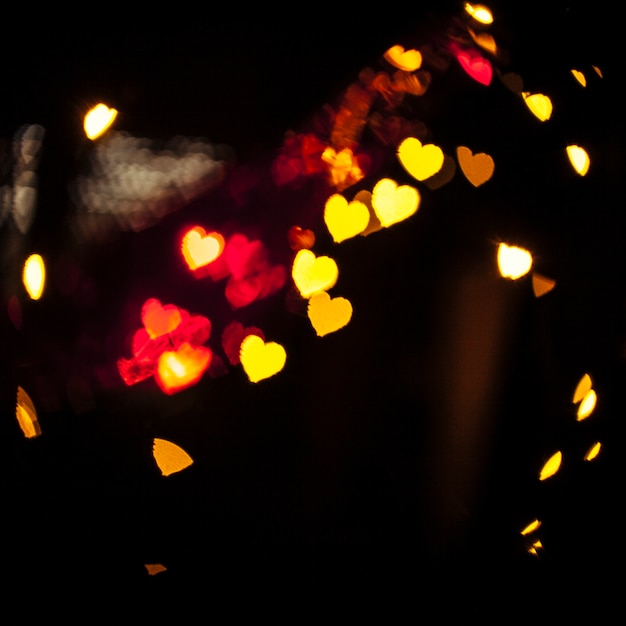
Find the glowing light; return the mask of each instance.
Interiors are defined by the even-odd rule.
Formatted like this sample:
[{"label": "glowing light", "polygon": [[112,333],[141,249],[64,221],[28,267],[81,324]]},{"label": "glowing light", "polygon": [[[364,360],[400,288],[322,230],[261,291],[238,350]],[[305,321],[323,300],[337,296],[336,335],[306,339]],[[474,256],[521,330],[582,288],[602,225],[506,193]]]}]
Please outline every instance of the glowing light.
[{"label": "glowing light", "polygon": [[225,243],[222,235],[216,232],[207,233],[201,226],[196,226],[187,231],[183,237],[181,244],[182,252],[189,269],[195,270],[211,263],[220,256],[224,248]]},{"label": "glowing light", "polygon": [[340,194],[333,194],[326,200],[324,211],[324,219],[327,227],[334,241],[338,243],[355,236],[363,232],[369,223],[370,215],[367,206],[360,202],[355,200],[348,202],[345,197]]},{"label": "glowing light", "polygon": [[484,5],[480,4],[473,4],[465,2],[464,7],[465,11],[474,19],[482,24],[487,25],[493,23],[493,16],[489,8]]},{"label": "glowing light", "polygon": [[541,522],[537,519],[535,519],[523,529],[520,531],[523,536],[527,535],[533,532],[538,529],[541,525]]},{"label": "glowing light", "polygon": [[601,442],[595,442],[587,451],[584,456],[584,461],[590,461],[595,459],[598,455],[601,449]]},{"label": "glowing light", "polygon": [[540,297],[548,293],[554,288],[556,284],[555,280],[541,275],[533,272],[532,279],[532,286],[535,297]]},{"label": "glowing light", "polygon": [[546,121],[550,119],[553,109],[552,103],[550,98],[544,94],[536,93],[531,94],[527,92],[522,92],[521,94],[525,103],[531,112],[541,121]]},{"label": "glowing light", "polygon": [[562,460],[562,453],[558,451],[553,454],[543,466],[540,472],[539,479],[542,481],[556,474],[560,468]]},{"label": "glowing light", "polygon": [[581,421],[587,418],[592,413],[595,408],[597,400],[597,396],[595,391],[593,389],[589,389],[583,398],[578,408],[577,415],[577,421]]},{"label": "glowing light", "polygon": [[539,551],[544,548],[540,540],[535,540],[532,544],[528,549],[529,553],[535,556],[538,556]]},{"label": "glowing light", "polygon": [[158,360],[157,371],[155,378],[160,388],[167,394],[172,394],[183,390],[198,382],[210,364],[212,357],[211,349],[201,346],[193,346],[188,343],[183,343],[174,351],[166,351],[161,354]]},{"label": "glowing light", "polygon": [[321,337],[345,327],[351,319],[353,311],[352,305],[348,299],[341,297],[331,298],[327,292],[323,292],[313,296],[309,299],[307,313],[313,327],[316,331],[317,335]]},{"label": "glowing light", "polygon": [[163,565],[159,563],[154,563],[156,564],[145,564],[145,566],[147,573],[151,576],[156,575],[165,571],[167,571],[167,568]]},{"label": "glowing light", "polygon": [[583,73],[578,70],[572,68],[571,72],[575,79],[584,87],[586,86],[586,79]]},{"label": "glowing light", "polygon": [[41,296],[44,289],[46,273],[43,258],[38,254],[31,254],[25,262],[23,270],[23,283],[27,292],[32,300],[38,300]]},{"label": "glowing light", "polygon": [[569,145],[566,149],[568,157],[575,171],[581,176],[585,176],[588,171],[590,164],[590,160],[586,151],[581,147],[577,145]]},{"label": "glowing light", "polygon": [[153,456],[162,475],[167,476],[181,471],[192,465],[194,461],[190,455],[183,449],[179,446],[167,440],[159,438],[153,438]]},{"label": "glowing light", "polygon": [[444,162],[444,154],[440,147],[433,144],[422,144],[420,140],[414,137],[406,137],[399,145],[397,149],[397,155],[400,162],[407,172],[418,181],[423,181],[431,177],[441,170]]},{"label": "glowing light", "polygon": [[523,248],[500,243],[498,249],[497,260],[500,272],[503,277],[515,280],[527,274],[530,270],[532,266],[532,256],[529,251]]},{"label": "glowing light", "polygon": [[602,72],[600,68],[599,67],[594,65],[595,66],[592,66],[593,69],[600,78],[603,78]]},{"label": "glowing light", "polygon": [[484,86],[488,86],[491,82],[493,74],[493,69],[489,60],[484,57],[473,49],[468,48],[466,49],[455,45],[450,48],[457,60],[466,73],[473,79]]},{"label": "glowing light", "polygon": [[494,38],[488,33],[480,32],[482,33],[475,33],[470,29],[468,29],[471,36],[475,43],[488,52],[493,55],[497,54],[498,49]]},{"label": "glowing light", "polygon": [[316,257],[315,253],[307,249],[302,249],[297,252],[292,265],[292,277],[295,285],[303,298],[307,299],[317,293],[328,290],[334,286],[338,278],[338,268],[336,262],[331,258],[327,256]]},{"label": "glowing light", "polygon": [[282,370],[286,362],[286,352],[283,346],[275,342],[265,342],[262,338],[257,335],[252,334],[245,337],[241,343],[240,350],[240,362],[250,381],[255,383],[268,378],[276,374]]},{"label": "glowing light", "polygon": [[23,433],[26,438],[33,438],[41,435],[41,429],[38,421],[37,412],[32,400],[23,388],[18,386],[17,392],[16,413],[16,417],[19,425]]},{"label": "glowing light", "polygon": [[310,249],[314,246],[316,238],[315,239],[315,234],[312,230],[303,228],[299,226],[292,226],[289,230],[287,236],[290,248],[295,251],[302,249]]},{"label": "glowing light", "polygon": [[572,402],[576,404],[582,401],[583,399],[592,388],[592,380],[589,374],[585,373],[578,382],[573,395]]},{"label": "glowing light", "polygon": [[408,72],[418,70],[422,63],[422,55],[418,50],[412,49],[406,50],[402,45],[394,45],[385,52],[383,56],[390,64],[399,69]]},{"label": "glowing light", "polygon": [[116,109],[110,108],[103,103],[99,103],[87,112],[84,118],[84,130],[87,137],[92,140],[98,138],[108,130],[116,118],[118,113]]},{"label": "glowing light", "polygon": [[321,159],[328,164],[330,181],[336,187],[341,190],[354,184],[364,177],[364,173],[360,166],[351,149],[345,148],[338,153],[331,147],[324,149]]},{"label": "glowing light", "polygon": [[164,335],[173,331],[178,327],[182,320],[181,313],[177,306],[172,304],[164,305],[157,299],[151,298],[146,301],[142,308],[142,321],[148,334],[151,339]]},{"label": "glowing light", "polygon": [[492,157],[484,152],[473,154],[471,150],[464,146],[457,147],[457,158],[462,171],[466,178],[473,186],[477,187],[490,180],[493,174],[495,165]]},{"label": "glowing light", "polygon": [[387,227],[411,217],[418,210],[420,202],[420,196],[418,190],[409,185],[397,185],[396,181],[388,178],[383,178],[377,182],[372,191],[371,201],[372,207],[380,223],[383,227]]}]

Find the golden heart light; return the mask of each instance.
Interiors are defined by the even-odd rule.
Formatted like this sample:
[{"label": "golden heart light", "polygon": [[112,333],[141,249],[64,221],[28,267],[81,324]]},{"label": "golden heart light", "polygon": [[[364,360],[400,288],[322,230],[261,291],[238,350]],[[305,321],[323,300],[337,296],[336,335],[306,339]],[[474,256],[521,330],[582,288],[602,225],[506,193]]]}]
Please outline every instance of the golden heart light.
[{"label": "golden heart light", "polygon": [[201,346],[193,346],[188,343],[184,343],[175,351],[166,351],[161,354],[158,360],[157,371],[155,378],[159,386],[165,393],[170,394],[183,390],[198,382],[210,364],[212,357],[211,349]]},{"label": "golden heart light", "polygon": [[321,337],[345,327],[351,319],[353,311],[352,305],[348,299],[341,297],[331,298],[327,292],[322,292],[314,296],[309,299],[307,313],[313,327],[316,331],[317,335]]},{"label": "golden heart light", "polygon": [[182,471],[193,464],[193,458],[181,447],[167,440],[159,438],[153,438],[153,457],[162,475],[167,476]]},{"label": "golden heart light", "polygon": [[465,12],[478,22],[482,24],[487,25],[493,23],[493,15],[490,9],[484,5],[480,4],[474,4],[467,2],[464,5]]},{"label": "golden heart light", "polygon": [[586,151],[581,147],[577,145],[569,145],[566,149],[568,157],[575,171],[581,176],[585,176],[589,169],[590,163],[590,159]]},{"label": "golden heart light", "polygon": [[571,72],[573,76],[581,86],[586,87],[586,78],[584,74],[580,71],[572,68]]},{"label": "golden heart light", "polygon": [[224,248],[225,243],[222,235],[216,232],[207,233],[204,228],[200,226],[196,226],[187,231],[183,237],[181,245],[182,252],[189,269],[194,270],[207,265],[212,262],[220,256]]},{"label": "golden heart light", "polygon": [[499,269],[502,276],[514,280],[523,276],[529,272],[532,266],[533,259],[529,251],[523,248],[516,246],[510,246],[501,242],[498,248],[497,260]]},{"label": "golden heart light", "polygon": [[414,137],[406,137],[399,145],[397,149],[397,155],[400,162],[407,172],[418,181],[424,181],[439,172],[443,165],[444,161],[444,154],[440,147],[433,144],[424,144],[418,139]]},{"label": "golden heart light", "polygon": [[292,265],[292,277],[295,285],[303,298],[307,299],[318,292],[325,291],[331,288],[335,285],[338,278],[338,268],[336,262],[331,258],[327,256],[323,256],[317,257],[313,251],[306,249],[302,249],[297,252]]},{"label": "golden heart light", "polygon": [[543,94],[537,93],[522,92],[521,95],[530,111],[541,121],[545,121],[549,120],[552,114],[553,108],[551,100],[549,97]]},{"label": "golden heart light", "polygon": [[422,55],[418,50],[412,49],[406,50],[402,45],[394,45],[385,52],[383,56],[390,64],[399,69],[404,71],[411,72],[416,70],[422,65]]},{"label": "golden heart light", "polygon": [[494,172],[494,162],[491,156],[482,152],[473,154],[471,150],[464,146],[457,147],[457,158],[462,171],[466,178],[473,186],[477,187],[490,180]]},{"label": "golden heart light", "polygon": [[415,213],[418,209],[420,201],[420,196],[418,190],[409,185],[404,185],[398,186],[395,180],[388,178],[383,178],[377,182],[372,191],[372,197],[371,199],[372,207],[378,219],[383,227],[387,227],[406,219]]},{"label": "golden heart light", "polygon": [[329,231],[334,241],[338,243],[355,236],[363,232],[369,223],[370,215],[369,211],[366,205],[356,200],[348,202],[345,197],[340,194],[333,194],[326,200],[324,211],[324,220]]},{"label": "golden heart light", "polygon": [[88,138],[92,140],[98,138],[108,130],[116,118],[118,113],[117,109],[111,108],[102,103],[99,103],[89,110],[85,116],[83,124],[85,133]]},{"label": "golden heart light", "polygon": [[283,346],[275,342],[265,342],[262,338],[255,334],[250,334],[245,337],[241,343],[240,350],[240,362],[250,381],[255,383],[268,378],[274,375],[282,370],[286,362],[286,352]]}]

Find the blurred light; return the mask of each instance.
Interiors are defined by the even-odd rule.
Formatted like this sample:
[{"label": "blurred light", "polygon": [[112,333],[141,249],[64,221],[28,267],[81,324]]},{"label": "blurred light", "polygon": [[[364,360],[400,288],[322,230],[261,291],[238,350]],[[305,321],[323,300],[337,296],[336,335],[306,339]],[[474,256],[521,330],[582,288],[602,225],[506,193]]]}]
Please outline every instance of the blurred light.
[{"label": "blurred light", "polygon": [[587,418],[592,413],[595,408],[597,400],[596,392],[591,388],[584,396],[578,408],[577,415],[577,421],[581,421]]},{"label": "blurred light", "polygon": [[594,65],[595,66],[592,66],[597,75],[601,78],[603,77],[602,73],[600,68]]},{"label": "blurred light", "polygon": [[177,306],[172,304],[162,305],[160,301],[154,298],[146,300],[142,308],[142,321],[149,337],[152,339],[171,332],[179,326],[182,320],[181,313]]},{"label": "blurred light", "polygon": [[315,234],[312,230],[303,228],[295,225],[288,230],[287,238],[291,249],[295,251],[302,249],[311,249],[315,243]]},{"label": "blurred light", "polygon": [[162,475],[167,476],[181,471],[192,465],[193,461],[192,457],[184,450],[179,446],[167,440],[159,438],[153,438],[153,456]]},{"label": "blurred light", "polygon": [[89,110],[85,116],[83,124],[85,133],[88,138],[93,140],[99,137],[107,131],[113,123],[117,116],[118,112],[116,109],[110,108],[103,103],[99,103]]},{"label": "blurred light", "polygon": [[196,226],[187,231],[183,237],[181,244],[182,252],[189,269],[195,270],[211,263],[221,255],[223,251],[225,243],[222,235],[216,232],[207,233],[201,226]]},{"label": "blurred light", "polygon": [[309,299],[307,313],[313,327],[316,331],[317,335],[321,337],[345,327],[349,322],[352,316],[353,310],[352,305],[348,299],[341,297],[331,298],[327,292],[322,292],[313,296]]},{"label": "blurred light", "polygon": [[459,63],[466,73],[473,79],[484,86],[488,86],[491,82],[493,74],[493,69],[490,61],[477,52],[474,48],[463,48],[453,43],[451,50]]},{"label": "blurred light", "polygon": [[161,354],[158,360],[156,382],[165,393],[170,394],[181,391],[198,382],[211,363],[212,353],[210,349],[202,346],[193,346],[188,343],[183,343],[174,351],[166,351]]},{"label": "blurred light", "polygon": [[328,164],[330,181],[333,186],[341,190],[353,185],[364,177],[364,173],[358,161],[350,148],[343,148],[340,152],[336,152],[334,148],[327,147],[322,154],[322,160]]},{"label": "blurred light", "polygon": [[568,157],[575,171],[581,176],[585,176],[588,171],[590,164],[590,160],[588,154],[582,147],[575,145],[569,145],[566,149]]},{"label": "blurred light", "polygon": [[306,249],[301,249],[296,254],[292,266],[292,277],[295,285],[303,298],[307,299],[317,293],[331,289],[336,283],[338,276],[338,268],[336,262],[331,258],[327,256],[323,256],[317,257],[313,251]]},{"label": "blurred light", "polygon": [[376,183],[372,191],[371,201],[372,207],[380,223],[383,227],[387,227],[404,220],[415,214],[419,207],[420,201],[420,195],[417,189],[409,185],[398,185],[395,181],[389,178],[383,178]]},{"label": "blurred light", "polygon": [[457,158],[462,171],[466,178],[473,186],[477,187],[490,180],[494,172],[495,165],[492,156],[482,152],[473,154],[471,150],[463,145],[457,148]]},{"label": "blurred light", "polygon": [[536,519],[529,524],[521,531],[519,532],[523,535],[527,535],[533,532],[538,529],[541,525],[541,522],[537,519]]},{"label": "blurred light", "polygon": [[394,45],[385,52],[383,56],[389,63],[398,69],[408,72],[412,72],[416,70],[421,66],[422,60],[422,55],[418,50],[412,49],[406,50],[402,45]]},{"label": "blurred light", "polygon": [[256,383],[272,376],[279,372],[283,369],[286,362],[286,352],[283,346],[275,342],[265,342],[262,338],[255,334],[250,334],[245,337],[241,343],[240,350],[240,362],[250,381]]},{"label": "blurred light", "polygon": [[542,481],[556,474],[561,466],[562,458],[562,453],[558,451],[552,455],[544,465],[540,472],[539,479]]},{"label": "blurred light", "polygon": [[585,373],[581,378],[577,384],[576,388],[573,395],[572,402],[575,403],[581,402],[583,399],[592,388],[592,380],[589,374]]},{"label": "blurred light", "polygon": [[575,79],[584,87],[586,86],[586,79],[583,73],[578,70],[572,68],[571,72]]},{"label": "blurred light", "polygon": [[369,210],[365,204],[354,200],[349,203],[343,195],[335,193],[331,195],[326,201],[324,209],[324,220],[329,231],[334,241],[338,243],[355,236],[363,232],[369,223],[370,215]]},{"label": "blurred light", "polygon": [[527,274],[530,270],[532,266],[532,256],[528,250],[515,246],[510,246],[500,242],[498,249],[497,260],[500,272],[503,277],[515,280]]},{"label": "blurred light", "polygon": [[471,36],[475,43],[488,52],[494,56],[498,50],[496,42],[492,35],[483,32],[479,33],[475,33],[470,29],[468,29]]},{"label": "blurred light", "polygon": [[38,420],[36,408],[30,397],[23,388],[18,386],[17,390],[16,417],[19,425],[23,433],[26,438],[33,438],[41,435],[41,429]]},{"label": "blurred light", "polygon": [[480,4],[472,4],[466,2],[464,5],[465,11],[474,19],[482,24],[487,25],[491,24],[493,21],[493,16],[489,8],[484,5]]},{"label": "blurred light", "polygon": [[588,450],[584,456],[584,461],[590,461],[596,458],[600,452],[601,446],[601,442],[595,442]]},{"label": "blurred light", "polygon": [[168,571],[166,567],[159,563],[155,564],[145,564],[145,566],[147,573],[151,576],[156,575],[165,571]]},{"label": "blurred light", "polygon": [[46,273],[43,258],[38,254],[31,254],[25,262],[23,270],[23,284],[31,299],[38,300],[41,296],[44,289]]},{"label": "blurred light", "polygon": [[529,110],[541,121],[546,121],[550,119],[553,109],[551,99],[546,95],[538,93],[531,94],[527,92],[522,92],[521,94]]},{"label": "blurred light", "polygon": [[419,181],[423,181],[431,177],[441,170],[444,162],[444,155],[442,149],[434,144],[423,144],[420,140],[415,137],[407,137],[401,141],[397,149],[397,155],[400,162],[409,174]]},{"label": "blurred light", "polygon": [[535,540],[532,544],[528,549],[529,553],[535,556],[538,556],[539,551],[544,548],[540,540]]},{"label": "blurred light", "polygon": [[540,297],[551,291],[555,286],[557,282],[553,279],[549,278],[533,272],[532,279],[532,285],[535,297]]}]

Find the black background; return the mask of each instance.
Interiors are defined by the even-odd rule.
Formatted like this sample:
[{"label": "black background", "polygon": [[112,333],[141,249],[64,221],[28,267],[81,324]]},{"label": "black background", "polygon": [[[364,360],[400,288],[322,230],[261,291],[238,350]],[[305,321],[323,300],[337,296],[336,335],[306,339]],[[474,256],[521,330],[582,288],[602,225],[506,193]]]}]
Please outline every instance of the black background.
[{"label": "black background", "polygon": [[[252,596],[282,608],[299,596],[313,612],[335,598],[360,611],[371,603],[464,617],[589,613],[617,606],[622,559],[621,506],[622,441],[616,432],[623,413],[622,383],[624,371],[623,134],[617,19],[609,12],[587,15],[583,3],[554,3],[547,7],[496,7],[494,32],[508,54],[503,70],[519,73],[528,89],[553,95],[554,119],[540,124],[496,76],[488,89],[473,82],[455,64],[438,74],[418,110],[434,141],[451,152],[463,142],[495,156],[497,177],[475,191],[459,173],[442,189],[420,188],[423,204],[408,222],[336,246],[314,212],[325,192],[311,185],[279,193],[268,184],[268,166],[290,130],[308,129],[323,106],[334,106],[345,89],[391,45],[437,37],[462,10],[462,3],[417,3],[405,16],[391,7],[364,7],[339,18],[329,8],[307,7],[287,18],[280,11],[178,6],[155,16],[112,11],[102,17],[17,15],[4,20],[1,137],[9,141],[21,124],[36,123],[45,127],[37,219],[26,236],[3,224],[3,309],[17,288],[19,261],[26,252],[42,250],[50,260],[50,283],[41,302],[22,300],[23,326],[17,331],[3,313],[2,483],[5,567],[16,590],[87,584],[106,604],[128,595],[153,606],[168,597],[183,602],[185,586],[200,582],[207,605],[233,596],[236,611]],[[85,108],[101,99],[121,111],[115,127],[140,138],[202,137],[234,156],[233,181],[242,170],[258,176],[244,206],[233,206],[229,181],[137,234],[116,230],[93,240],[76,238],[68,186],[92,148],[80,129]],[[352,301],[355,315],[348,327],[324,339],[316,337],[289,289],[234,315],[181,269],[171,237],[193,219],[223,220],[225,214],[240,225],[259,227],[277,260],[289,253],[282,235],[296,222],[316,230],[316,251],[336,257],[341,275],[335,291]],[[231,316],[258,327],[287,347],[286,370],[254,386],[238,368],[167,397],[150,380],[133,387],[99,383],[115,379],[115,359],[129,354],[129,333],[139,325],[139,305],[150,295],[212,318],[214,342]],[[535,251],[535,270],[558,281],[553,293],[534,298],[529,277],[514,284],[495,276],[495,243],[511,239]],[[191,455],[195,464],[177,475],[161,477],[151,455],[155,436],[175,442]],[[39,410],[42,436],[26,441],[14,418],[16,385],[28,390]],[[577,424],[571,395],[584,372],[591,374],[600,402],[591,418]],[[593,167],[584,179],[573,175],[561,148],[571,142],[588,145]],[[534,518],[542,519],[540,557],[531,556],[519,531]],[[565,454],[561,472],[543,484],[536,477],[543,462],[558,448]],[[90,384],[87,403],[78,408],[68,400],[68,385],[78,374]],[[61,258],[79,271],[79,291],[70,299],[64,290]],[[592,465],[580,459],[595,439],[604,447]],[[590,80],[583,90],[568,72],[583,69]],[[167,571],[149,577],[145,564],[162,563]],[[396,164],[392,176],[411,182]]]}]

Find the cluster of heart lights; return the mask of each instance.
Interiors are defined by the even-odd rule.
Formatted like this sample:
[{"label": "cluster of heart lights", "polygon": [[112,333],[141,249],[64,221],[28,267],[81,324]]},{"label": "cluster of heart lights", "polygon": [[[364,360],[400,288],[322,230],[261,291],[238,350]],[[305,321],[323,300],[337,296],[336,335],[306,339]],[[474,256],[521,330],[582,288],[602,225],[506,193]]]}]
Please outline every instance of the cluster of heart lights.
[{"label": "cluster of heart lights", "polygon": [[[413,184],[401,184],[389,177],[381,177],[369,190],[363,189],[350,198],[344,192],[364,177],[372,162],[358,150],[359,133],[367,122],[390,144],[395,137],[396,160],[413,180],[434,189],[450,180],[458,166],[465,179],[475,188],[490,182],[495,173],[494,157],[461,144],[455,148],[456,162],[439,146],[405,132],[397,136],[373,115],[368,118],[375,96],[398,104],[405,96],[421,96],[430,85],[431,76],[422,70],[423,53],[395,44],[382,55],[393,72],[364,73],[361,79],[368,89],[348,93],[335,116],[330,134],[334,142],[312,134],[290,135],[271,169],[276,186],[295,184],[303,177],[323,175],[335,191],[329,194],[323,207],[323,221],[335,245],[388,228],[414,216],[422,204],[419,188]],[[348,326],[353,314],[352,304],[346,297],[330,294],[339,279],[339,267],[333,257],[315,254],[316,233],[298,225],[291,226],[287,239],[293,254],[290,271],[281,265],[273,265],[262,242],[236,232],[228,236],[199,223],[185,232],[180,241],[180,254],[195,280],[225,281],[224,295],[234,311],[280,291],[290,280],[306,306],[307,316],[319,338]],[[212,329],[211,319],[150,297],[143,305],[140,316],[142,326],[132,336],[130,357],[117,360],[118,372],[126,385],[134,385],[151,378],[166,395],[177,393],[199,382],[206,372],[224,372],[225,365],[208,343]],[[276,375],[286,366],[287,354],[283,345],[267,339],[259,327],[246,327],[235,320],[226,326],[221,338],[221,346],[230,366],[241,366],[252,384]],[[466,29],[473,46],[453,40],[447,50],[473,81],[488,87],[495,74],[489,57],[497,51],[496,41],[485,31],[476,32],[469,24]],[[502,277],[514,281],[530,273],[534,265],[531,251],[501,241],[497,250],[497,264]],[[546,122],[552,117],[552,102],[547,95],[525,91],[521,77],[511,73],[499,75],[504,85],[519,96],[539,121]],[[155,440],[154,452],[164,476],[191,465],[193,459],[169,441]],[[118,112],[101,103],[85,116],[85,135],[96,142],[115,122]],[[45,265],[40,255],[33,255],[24,266],[24,284],[32,300],[41,297],[45,280]],[[33,403],[22,388],[18,390],[17,417],[27,438],[41,434]],[[577,421],[585,419],[593,412],[597,398],[586,373],[573,396],[579,406]],[[571,144],[564,149],[576,173],[585,177],[591,164],[585,148]],[[476,25],[489,26],[493,17],[486,6],[466,3],[464,9]],[[557,281],[533,272],[532,285],[537,298],[553,290]],[[541,481],[553,476],[561,466],[562,454],[559,450],[550,457],[538,474]],[[533,538],[528,550],[535,554],[542,545],[533,535],[542,523],[535,519],[521,534]],[[599,454],[600,444],[596,441],[584,457],[590,461]],[[572,70],[572,75],[584,87],[587,81],[581,71]]]}]

